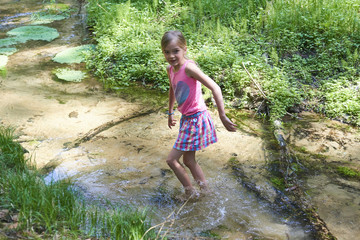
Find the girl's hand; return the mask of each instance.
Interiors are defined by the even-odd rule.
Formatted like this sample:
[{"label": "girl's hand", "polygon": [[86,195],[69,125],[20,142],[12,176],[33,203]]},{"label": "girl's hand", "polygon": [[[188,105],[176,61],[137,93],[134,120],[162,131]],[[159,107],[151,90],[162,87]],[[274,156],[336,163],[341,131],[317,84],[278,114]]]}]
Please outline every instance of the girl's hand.
[{"label": "girl's hand", "polygon": [[237,128],[236,127],[237,125],[232,122],[226,115],[222,115],[224,116],[220,116],[220,118],[224,126],[227,130],[231,132],[235,132]]},{"label": "girl's hand", "polygon": [[174,126],[176,125],[176,121],[177,120],[173,119],[173,115],[169,115],[168,118],[168,126],[170,129]]}]

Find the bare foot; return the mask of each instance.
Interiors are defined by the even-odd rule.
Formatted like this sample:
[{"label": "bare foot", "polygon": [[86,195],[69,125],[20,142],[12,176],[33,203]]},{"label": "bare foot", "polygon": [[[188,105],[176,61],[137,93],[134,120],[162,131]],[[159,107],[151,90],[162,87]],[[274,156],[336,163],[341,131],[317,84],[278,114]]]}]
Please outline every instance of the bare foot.
[{"label": "bare foot", "polygon": [[190,191],[187,191],[186,189],[185,193],[182,194],[176,197],[175,197],[178,201],[183,202],[187,201],[191,199],[197,199],[200,195],[199,193],[194,190]]},{"label": "bare foot", "polygon": [[205,196],[211,194],[212,192],[210,189],[210,187],[209,189],[207,185],[206,187],[202,187],[201,190],[200,188],[201,192],[200,191],[201,195]]},{"label": "bare foot", "polygon": [[207,195],[211,193],[211,191],[206,183],[200,182],[199,185],[201,193],[201,195]]}]

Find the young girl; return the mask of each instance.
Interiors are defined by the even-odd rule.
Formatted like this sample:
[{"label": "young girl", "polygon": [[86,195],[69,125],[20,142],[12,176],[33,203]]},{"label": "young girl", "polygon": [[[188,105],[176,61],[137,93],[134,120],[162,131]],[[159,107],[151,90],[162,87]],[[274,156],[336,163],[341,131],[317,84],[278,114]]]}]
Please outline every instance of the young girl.
[{"label": "young girl", "polygon": [[216,103],[221,121],[227,130],[232,132],[236,131],[236,125],[229,120],[225,114],[223,99],[220,87],[210,78],[202,72],[194,62],[186,58],[185,55],[187,50],[186,41],[181,32],[177,31],[168,31],[162,36],[161,45],[164,56],[169,65],[167,71],[170,82],[169,99],[168,124],[169,128],[175,127],[176,121],[173,116],[174,112],[173,108],[176,100],[178,105],[178,109],[182,115],[180,122],[179,134],[175,143],[167,158],[167,163],[173,171],[185,189],[185,196],[190,197],[195,191],[188,174],[183,166],[179,162],[180,157],[183,156],[183,162],[185,166],[189,168],[192,175],[202,191],[208,191],[208,186],[201,168],[195,160],[195,152],[204,148],[217,141],[216,134],[213,123],[207,111],[207,108],[203,99],[201,89],[201,83],[211,90]]}]

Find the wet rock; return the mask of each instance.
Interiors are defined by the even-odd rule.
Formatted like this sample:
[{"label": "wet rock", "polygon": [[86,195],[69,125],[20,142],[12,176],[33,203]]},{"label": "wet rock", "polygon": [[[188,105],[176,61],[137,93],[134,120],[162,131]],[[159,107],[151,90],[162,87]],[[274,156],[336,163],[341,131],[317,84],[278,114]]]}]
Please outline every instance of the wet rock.
[{"label": "wet rock", "polygon": [[28,119],[27,122],[31,122],[30,123],[34,122],[34,118],[32,117]]},{"label": "wet rock", "polygon": [[246,165],[248,164],[243,164],[236,160],[232,160],[229,164],[233,170],[233,174],[238,177],[238,181],[242,183],[245,187],[257,194],[259,198],[263,199],[271,203],[275,202],[278,196],[278,195],[271,183],[268,182],[266,171],[263,167],[259,166],[255,166],[254,164]]},{"label": "wet rock", "polygon": [[78,116],[78,112],[74,111],[70,113],[69,113],[68,117],[69,115],[69,118],[77,118]]},{"label": "wet rock", "polygon": [[303,111],[304,110],[300,105],[297,105],[290,107],[288,110],[289,113],[299,113]]},{"label": "wet rock", "polygon": [[146,184],[148,182],[149,178],[145,178],[141,180],[140,180],[139,184]]},{"label": "wet rock", "polygon": [[164,177],[169,174],[173,172],[169,169],[162,169],[160,170],[161,172],[161,176]]}]

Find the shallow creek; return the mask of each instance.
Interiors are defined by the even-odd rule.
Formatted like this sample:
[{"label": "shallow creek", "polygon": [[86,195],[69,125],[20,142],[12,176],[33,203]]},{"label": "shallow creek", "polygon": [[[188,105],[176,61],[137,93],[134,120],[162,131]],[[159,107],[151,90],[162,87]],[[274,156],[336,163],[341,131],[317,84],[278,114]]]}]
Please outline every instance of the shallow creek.
[{"label": "shallow creek", "polygon": [[[120,123],[100,133],[77,147],[66,148],[72,143],[97,127],[122,116],[135,115],[146,108],[144,105],[104,92],[100,84],[90,76],[81,83],[66,83],[55,81],[51,70],[61,65],[50,60],[60,51],[84,43],[82,16],[74,13],[70,18],[45,25],[58,29],[60,36],[52,42],[34,41],[16,45],[18,51],[9,57],[6,77],[0,79],[0,124],[15,126],[19,139],[39,168],[45,167],[51,169],[46,181],[70,177],[89,199],[97,200],[106,199],[115,204],[128,204],[149,209],[155,225],[171,220],[164,225],[163,231],[169,229],[168,236],[174,239],[209,239],[215,234],[224,239],[311,239],[311,229],[303,221],[301,217],[273,204],[277,196],[268,178],[267,164],[275,159],[277,149],[269,143],[270,132],[262,121],[251,117],[246,117],[236,133],[229,133],[223,127],[215,112],[211,112],[217,128],[219,142],[197,153],[197,158],[204,171],[212,191],[207,195],[183,204],[174,199],[182,192],[180,184],[164,161],[177,135],[177,127],[171,130],[167,126],[167,118],[163,111],[155,112]],[[360,183],[331,176],[316,170],[302,180],[311,200],[332,233],[339,239],[353,239],[360,234]],[[326,156],[325,163],[343,161],[356,168],[360,166],[360,138],[358,129],[349,129],[340,123],[322,119],[313,114],[303,114],[302,120],[288,125],[286,140],[294,146]],[[5,33],[15,27],[27,25],[32,14],[40,9],[42,1],[20,1],[0,0],[0,38],[6,38]],[[227,163],[233,158],[241,163],[245,173],[267,198],[261,198],[244,186]],[[64,1],[73,7],[77,8],[77,1]],[[83,64],[77,64],[75,68],[84,69]]]}]

